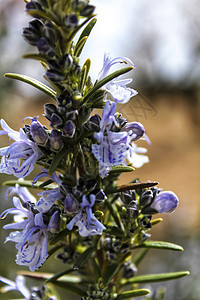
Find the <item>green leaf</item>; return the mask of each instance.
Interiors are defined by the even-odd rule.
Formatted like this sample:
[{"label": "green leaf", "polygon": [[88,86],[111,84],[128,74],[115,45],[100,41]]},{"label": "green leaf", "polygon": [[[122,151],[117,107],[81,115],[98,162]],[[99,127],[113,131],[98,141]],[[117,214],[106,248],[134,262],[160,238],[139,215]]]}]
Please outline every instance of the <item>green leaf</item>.
[{"label": "green leaf", "polygon": [[123,68],[112,73],[96,83],[89,91],[86,96],[85,96],[83,101],[84,103],[87,102],[88,99],[92,96],[94,92],[101,88],[103,86],[108,82],[119,76],[128,72],[132,70],[135,67],[130,66],[130,67]]},{"label": "green leaf", "polygon": [[10,78],[18,80],[26,83],[29,84],[45,93],[46,94],[54,98],[55,100],[56,96],[56,92],[52,89],[46,85],[39,81],[32,78],[28,76],[19,74],[11,73],[7,73],[3,76]]},{"label": "green leaf", "polygon": [[74,268],[78,268],[78,269],[84,265],[88,260],[91,256],[95,250],[95,248],[96,247],[92,246],[90,247],[83,252],[77,260],[74,266]]},{"label": "green leaf", "polygon": [[47,259],[53,255],[57,250],[65,246],[66,245],[61,244],[56,246],[55,246],[51,248],[48,252],[48,256]]},{"label": "green leaf", "polygon": [[120,264],[116,263],[112,263],[114,264],[109,265],[106,270],[103,276],[103,282],[105,286],[109,285],[109,284],[113,278],[119,270],[120,266]]},{"label": "green leaf", "polygon": [[107,225],[105,230],[104,231],[104,232],[109,234],[112,235],[120,237],[123,237],[124,235],[124,233],[119,227],[115,226],[111,226]]},{"label": "green leaf", "polygon": [[77,43],[79,43],[84,37],[88,37],[90,34],[93,28],[97,21],[97,19],[95,18],[93,18],[84,29],[81,34],[79,38]]},{"label": "green leaf", "polygon": [[163,221],[163,219],[162,218],[159,218],[152,220],[151,223],[152,226],[156,225]]},{"label": "green leaf", "polygon": [[56,171],[57,168],[62,159],[64,158],[67,153],[66,149],[64,147],[60,152],[59,151],[53,159],[51,165],[49,169],[49,176],[51,176],[52,175],[54,171]]},{"label": "green leaf", "polygon": [[89,59],[87,59],[84,64],[82,68],[82,71],[80,81],[80,85],[79,83],[80,88],[80,92],[82,92],[84,88],[85,84],[87,80],[88,75],[90,68],[91,64],[91,60]]},{"label": "green leaf", "polygon": [[113,218],[117,225],[121,230],[121,232],[122,230],[123,232],[122,227],[119,217],[117,213],[114,209],[111,203],[107,200],[105,200],[105,203],[109,210]]},{"label": "green leaf", "polygon": [[[87,295],[85,291],[77,287],[77,285],[75,285],[65,282],[64,282],[57,281],[53,282],[53,284],[59,287],[70,291],[76,294],[81,296],[85,296]],[[81,286],[81,284],[78,285]]]},{"label": "green leaf", "polygon": [[137,289],[139,290],[135,290],[124,292],[117,296],[116,300],[129,299],[132,297],[137,297],[146,295],[150,293],[150,291],[146,289]]},{"label": "green leaf", "polygon": [[150,274],[138,276],[136,276],[126,281],[123,278],[122,283],[124,285],[139,283],[148,283],[165,281],[177,279],[181,278],[190,274],[190,272],[186,271],[182,271],[180,272],[165,273],[155,274]]},{"label": "green leaf", "polygon": [[42,188],[43,190],[47,190],[52,189],[57,187],[57,185],[53,184],[49,184],[49,185],[44,187],[44,186],[42,187],[43,182],[41,181],[36,182],[38,183],[32,184],[32,181],[28,180],[21,181],[15,180],[11,180],[9,181],[5,181],[3,184],[3,185],[8,186],[15,186],[17,184],[20,186],[30,188],[40,189]]},{"label": "green leaf", "polygon": [[137,267],[139,264],[143,259],[146,255],[149,250],[150,249],[145,249],[147,248],[140,250],[136,255],[133,260],[133,262]]},{"label": "green leaf", "polygon": [[78,42],[77,43],[74,51],[74,55],[78,57],[79,57],[85,44],[87,40],[87,37],[86,36],[84,37]]},{"label": "green leaf", "polygon": [[141,244],[133,247],[132,249],[139,248],[156,248],[170,250],[179,251],[183,251],[184,249],[180,246],[179,245],[167,242],[159,241],[146,241]]},{"label": "green leaf", "polygon": [[[67,274],[74,272],[74,269],[67,269],[69,270],[65,270],[53,275],[53,276],[49,278],[45,281],[45,285],[47,283],[56,281],[57,279]],[[73,279],[72,275],[71,277],[70,275],[70,280]],[[66,276],[65,278],[67,278]]]},{"label": "green leaf", "polygon": [[110,170],[109,174],[122,173],[127,172],[131,172],[135,170],[133,167],[129,166],[115,166]]},{"label": "green leaf", "polygon": [[62,240],[63,240],[63,238],[69,234],[70,232],[71,234],[71,231],[65,228],[65,229],[60,232],[53,237],[50,241],[49,244],[52,245],[53,245],[58,242]]},{"label": "green leaf", "polygon": [[27,53],[29,54],[24,54],[22,57],[22,58],[27,59],[32,59],[36,60],[45,61],[46,63],[46,59],[45,56],[42,55],[37,53]]}]

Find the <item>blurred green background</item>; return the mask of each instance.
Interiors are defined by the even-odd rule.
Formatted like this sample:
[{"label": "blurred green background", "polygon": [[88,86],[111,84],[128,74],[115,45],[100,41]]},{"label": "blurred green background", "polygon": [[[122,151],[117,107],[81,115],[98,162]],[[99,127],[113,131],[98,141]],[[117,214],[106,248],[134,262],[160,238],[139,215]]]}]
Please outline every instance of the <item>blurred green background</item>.
[{"label": "blurred green background", "polygon": [[[200,163],[200,140],[199,136],[200,122],[200,41],[199,31],[200,27],[200,4],[198,0],[190,0],[190,4],[185,0],[148,1],[127,0],[91,1],[97,6],[98,22],[84,50],[82,61],[88,57],[92,59],[91,76],[95,80],[102,66],[104,52],[109,51],[113,57],[124,56],[131,58],[137,67],[133,72],[133,80],[132,87],[138,90],[139,94],[128,103],[123,106],[118,105],[118,110],[131,121],[139,121],[145,126],[146,132],[151,140],[153,146],[147,146],[143,142],[139,144],[147,147],[150,163],[137,170],[130,176],[122,176],[121,183],[126,183],[131,180],[139,177],[141,181],[152,180],[158,181],[163,189],[175,191],[180,200],[180,204],[176,212],[169,216],[163,215],[164,221],[152,230],[152,239],[160,239],[181,244],[186,250],[182,253],[173,253],[151,250],[142,265],[141,273],[148,273],[187,270],[192,271],[190,276],[176,281],[162,284],[167,287],[166,300],[198,300],[200,293],[199,281],[200,277],[199,265],[200,257],[200,239],[199,222],[200,205],[199,201]],[[24,2],[20,0],[0,0],[0,117],[5,119],[11,127],[17,130],[21,127],[23,118],[27,116],[40,116],[39,120],[44,124],[49,125],[42,116],[43,112],[43,104],[49,101],[40,93],[26,85],[3,77],[4,72],[13,72],[25,74],[42,81],[43,70],[39,63],[21,59],[23,54],[34,50],[25,43],[21,35],[23,26],[27,26],[29,18],[24,11]],[[0,265],[1,275],[13,279],[20,267],[15,265],[15,258],[16,252],[13,243],[3,244],[8,233],[0,228]],[[59,271],[65,268],[60,262],[50,259],[40,270],[50,272]],[[0,212],[12,205],[4,200],[5,187],[1,188]],[[77,299],[73,296],[64,293],[61,299]],[[1,137],[0,146],[5,146],[7,142],[7,137]],[[1,174],[0,179],[1,184],[10,177]],[[11,293],[1,299],[10,299]],[[2,226],[9,220],[0,222]]]}]

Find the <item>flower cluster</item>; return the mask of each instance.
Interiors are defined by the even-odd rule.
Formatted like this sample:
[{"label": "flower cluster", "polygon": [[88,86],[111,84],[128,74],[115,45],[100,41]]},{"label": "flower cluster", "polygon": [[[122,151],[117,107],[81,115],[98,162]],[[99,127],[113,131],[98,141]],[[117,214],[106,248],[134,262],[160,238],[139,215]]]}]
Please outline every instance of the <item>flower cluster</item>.
[{"label": "flower cluster", "polygon": [[[91,61],[88,59],[81,67],[79,57],[96,20],[93,14],[95,7],[87,0],[59,1],[48,0],[26,1],[26,10],[33,18],[22,32],[26,41],[37,49],[37,53],[27,55],[27,57],[41,60],[46,71],[45,78],[51,84],[52,88],[29,78],[22,78],[50,96],[54,102],[44,104],[44,116],[49,122],[48,128],[40,123],[37,117],[26,117],[22,122],[29,121],[18,132],[11,129],[2,118],[0,135],[6,135],[14,142],[10,145],[0,149],[0,173],[14,175],[17,179],[6,184],[11,185],[6,192],[6,199],[13,199],[13,208],[9,208],[0,214],[0,219],[5,219],[8,214],[13,215],[13,223],[4,225],[4,229],[13,230],[5,240],[14,242],[17,250],[16,264],[29,267],[30,271],[35,271],[41,267],[49,255],[49,246],[56,244],[52,249],[51,254],[61,248],[64,250],[56,256],[63,262],[71,265],[67,273],[77,272],[79,277],[74,277],[74,283],[81,283],[85,288],[81,289],[71,282],[65,286],[78,293],[84,299],[118,299],[118,292],[124,289],[123,281],[119,281],[120,275],[125,281],[135,276],[137,269],[131,259],[134,249],[143,245],[150,236],[148,232],[153,224],[152,216],[157,213],[172,213],[178,205],[178,197],[171,191],[164,192],[154,186],[158,183],[132,181],[130,185],[118,186],[117,179],[122,172],[130,172],[148,162],[148,156],[144,155],[147,149],[137,146],[136,141],[143,140],[150,144],[143,125],[138,122],[130,122],[115,110],[117,106],[128,102],[138,92],[128,86],[133,79],[124,79],[120,77],[134,68],[133,62],[125,57],[111,58],[110,54],[105,54],[102,68],[94,85],[89,75]],[[23,277],[18,276],[15,283],[0,276],[0,280],[9,285],[4,290],[18,290],[27,299],[57,299],[51,294],[48,298],[43,290],[29,290],[24,286]],[[41,189],[35,197],[30,193],[27,187]],[[23,180],[34,170],[37,174],[33,180]],[[125,68],[112,72],[112,66],[122,64]],[[84,27],[76,42],[72,39]],[[93,109],[102,109],[102,114],[94,113]],[[41,165],[41,172],[37,171],[36,165]],[[52,278],[54,283],[60,274]],[[120,299],[127,299],[126,291],[125,298],[120,294]]]}]

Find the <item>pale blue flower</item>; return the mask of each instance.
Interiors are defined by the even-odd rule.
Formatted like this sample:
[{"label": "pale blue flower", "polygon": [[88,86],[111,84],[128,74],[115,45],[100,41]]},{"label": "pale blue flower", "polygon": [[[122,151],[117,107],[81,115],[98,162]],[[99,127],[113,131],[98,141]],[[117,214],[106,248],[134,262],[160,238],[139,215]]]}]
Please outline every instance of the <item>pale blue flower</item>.
[{"label": "pale blue flower", "polygon": [[151,203],[151,208],[155,209],[158,213],[169,213],[173,212],[176,208],[179,202],[178,198],[175,193],[174,193],[170,191],[163,191],[165,192],[161,192],[156,195],[154,200],[152,204]]},{"label": "pale blue flower", "polygon": [[25,285],[25,280],[24,276],[20,275],[16,276],[15,282],[12,281],[8,279],[1,276],[0,277],[0,281],[1,281],[7,285],[0,288],[0,293],[5,293],[9,291],[15,290],[20,292],[24,297],[24,299],[29,300],[31,296],[31,292],[29,290]]},{"label": "pale blue flower", "polygon": [[[122,80],[115,79],[105,84],[105,88],[108,93],[110,93],[110,94],[115,101],[121,103],[127,103],[130,99],[132,97],[136,95],[137,95],[137,91],[133,89],[125,87],[133,80],[131,78]],[[109,53],[105,53],[104,57],[104,61],[102,70],[100,71],[98,80],[100,81],[101,80],[107,76],[109,72],[111,67],[116,64],[123,63],[127,64],[128,62],[131,66],[135,67],[131,60],[125,57],[118,57],[113,59],[111,58]]]},{"label": "pale blue flower", "polygon": [[[120,166],[118,165],[127,166],[126,159],[127,159],[131,162],[134,167],[140,167],[146,162],[148,162],[148,157],[143,155],[139,155],[141,152],[147,150],[144,148],[138,148],[134,142],[144,136],[145,131],[143,126],[140,122],[135,122],[127,123],[124,127],[120,128],[115,117],[116,104],[115,102],[107,101],[103,110],[102,118],[100,124],[100,131],[94,134],[98,144],[92,144],[92,152],[99,163],[99,173],[100,177],[104,178],[106,176],[113,166]],[[119,131],[113,131],[113,124],[117,129]]]},{"label": "pale blue flower", "polygon": [[0,130],[0,135],[7,134],[9,138],[16,141],[8,147],[0,148],[0,155],[2,158],[0,164],[0,173],[13,174],[16,178],[25,177],[31,173],[34,168],[35,163],[42,155],[42,153],[34,142],[29,139],[22,128],[18,132],[11,129],[2,118],[0,124],[3,130]]},{"label": "pale blue flower", "polygon": [[13,201],[15,208],[11,208],[4,211],[0,216],[0,218],[5,218],[9,214],[14,214],[14,223],[9,224],[2,227],[5,229],[12,229],[17,230],[10,233],[5,242],[11,241],[16,243],[16,247],[18,251],[16,263],[20,265],[28,266],[31,271],[38,269],[45,261],[48,255],[47,251],[48,239],[50,234],[59,231],[60,223],[60,213],[57,211],[54,212],[50,219],[48,225],[43,219],[43,214],[41,213],[34,214],[31,203],[26,202],[22,205],[19,198],[15,197],[14,196]]},{"label": "pale blue flower", "polygon": [[102,223],[96,219],[96,218],[92,212],[92,207],[94,206],[95,200],[95,195],[91,194],[89,197],[89,202],[87,199],[86,195],[83,195],[79,210],[72,220],[68,223],[66,227],[68,230],[72,230],[74,226],[78,227],[79,234],[84,237],[89,236],[97,235],[101,235],[103,230],[106,229]]},{"label": "pale blue flower", "polygon": [[[56,201],[62,197],[62,196],[60,192],[60,187],[62,184],[62,182],[55,172],[54,172],[50,178],[51,178],[53,182],[55,182],[58,186],[58,187],[38,193],[39,199],[34,207],[36,209],[40,212],[43,213],[47,212],[53,205]],[[34,178],[33,183],[36,183],[39,178],[44,177],[48,177],[48,171],[42,168],[42,172],[40,173]]]}]

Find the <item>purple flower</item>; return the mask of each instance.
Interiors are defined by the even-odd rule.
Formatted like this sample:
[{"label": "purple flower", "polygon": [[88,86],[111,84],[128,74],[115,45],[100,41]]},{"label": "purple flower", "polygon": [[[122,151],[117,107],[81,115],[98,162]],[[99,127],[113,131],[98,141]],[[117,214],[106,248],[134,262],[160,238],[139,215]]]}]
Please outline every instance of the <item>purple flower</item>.
[{"label": "purple flower", "polygon": [[9,291],[14,290],[18,291],[26,298],[23,298],[29,300],[31,295],[30,291],[29,291],[25,285],[25,278],[21,275],[17,275],[19,276],[16,276],[15,282],[12,281],[1,276],[0,277],[0,281],[8,285],[0,288],[0,293],[5,293]]},{"label": "purple flower", "polygon": [[[94,134],[98,144],[92,144],[92,152],[98,161],[99,163],[99,173],[100,177],[104,178],[106,176],[113,166],[123,165],[125,166],[127,165],[126,160],[127,159],[131,162],[133,166],[137,167],[141,167],[143,163],[148,162],[148,157],[136,154],[142,151],[147,149],[143,148],[138,148],[133,142],[139,139],[143,136],[145,131],[143,125],[138,122],[127,123],[124,127],[120,127],[115,117],[116,102],[107,101],[104,108],[101,122],[100,123],[100,131]],[[117,129],[115,132],[113,128]]]},{"label": "purple flower", "polygon": [[11,241],[16,243],[16,247],[18,251],[16,262],[17,264],[22,265],[28,266],[31,271],[38,269],[44,262],[48,256],[47,249],[49,235],[58,231],[60,227],[60,213],[56,210],[51,217],[48,222],[44,222],[42,213],[38,213],[34,215],[34,213],[32,209],[32,205],[28,202],[21,204],[20,199],[14,196],[13,201],[15,208],[11,208],[4,211],[0,216],[0,218],[5,218],[9,214],[14,214],[14,223],[9,224],[2,227],[5,229],[12,229],[17,230],[10,233],[5,242]]},{"label": "purple flower", "polygon": [[[127,103],[130,99],[132,97],[136,95],[137,95],[137,91],[133,89],[125,87],[133,80],[130,78],[128,79],[123,80],[119,80],[113,79],[113,80],[109,82],[104,86],[107,92],[111,94],[112,98],[117,102],[122,103]],[[100,81],[101,80],[107,76],[112,66],[119,63],[123,63],[127,64],[127,62],[131,64],[134,68],[134,65],[130,59],[123,57],[119,57],[112,59],[111,58],[109,53],[105,53],[104,57],[104,61],[102,70],[100,71],[98,80]]]},{"label": "purple flower", "polygon": [[161,192],[157,194],[152,204],[151,203],[151,208],[155,209],[158,213],[169,213],[173,212],[176,208],[179,202],[178,198],[175,193],[174,193],[170,191],[164,191],[166,192]]},{"label": "purple flower", "polygon": [[[36,203],[36,200],[34,196],[30,193],[26,187],[23,187],[18,184],[16,184],[15,187],[9,187],[6,191],[6,199],[11,198],[13,198],[13,196],[18,196],[24,203],[27,202]],[[19,178],[18,180],[19,182],[23,182],[23,178]]]},{"label": "purple flower", "polygon": [[31,124],[30,128],[31,134],[36,144],[40,145],[41,146],[46,146],[47,143],[49,138],[47,133],[44,128],[41,124],[37,119],[37,117],[33,117],[35,118],[31,118]]},{"label": "purple flower", "polygon": [[42,155],[42,153],[34,142],[29,139],[22,128],[17,132],[11,129],[2,118],[0,124],[3,130],[0,130],[0,135],[7,134],[9,138],[13,139],[15,142],[8,147],[0,148],[0,155],[2,158],[0,164],[0,173],[12,174],[17,178],[21,177],[25,177],[31,173],[34,168],[35,163]]},{"label": "purple flower", "polygon": [[[47,212],[58,199],[62,197],[61,193],[60,192],[60,187],[62,184],[62,183],[61,179],[57,176],[55,172],[54,172],[51,177],[51,179],[59,186],[56,188],[40,192],[38,194],[40,197],[38,201],[34,207],[36,209],[40,212],[43,213]],[[42,168],[42,172],[40,173],[34,178],[33,183],[36,183],[39,178],[44,177],[48,177],[48,171]]]},{"label": "purple flower", "polygon": [[66,227],[68,230],[72,230],[73,227],[76,226],[78,227],[79,234],[84,237],[89,236],[97,235],[101,235],[103,230],[106,229],[101,222],[98,221],[92,212],[92,208],[95,202],[95,195],[91,194],[88,202],[86,195],[83,195],[79,210],[73,219],[68,223]]}]

